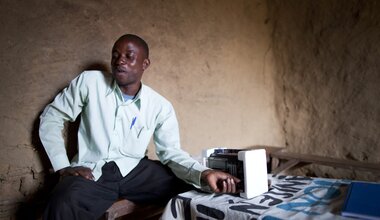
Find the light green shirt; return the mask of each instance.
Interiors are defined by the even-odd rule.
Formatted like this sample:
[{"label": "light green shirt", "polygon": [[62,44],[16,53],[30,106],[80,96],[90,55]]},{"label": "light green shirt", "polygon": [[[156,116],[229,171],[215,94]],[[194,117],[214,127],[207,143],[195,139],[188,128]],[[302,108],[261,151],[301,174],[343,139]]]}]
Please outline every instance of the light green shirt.
[{"label": "light green shirt", "polygon": [[[117,164],[122,175],[126,176],[139,162],[145,155],[149,143],[153,134],[156,153],[161,162],[168,165],[178,177],[189,183],[200,186],[200,173],[208,168],[203,166],[180,149],[179,129],[174,109],[170,102],[146,85],[142,85],[141,89],[134,99],[125,102],[121,91],[109,73],[97,71],[85,71],[73,80],[68,87],[56,96],[55,100],[46,107],[40,118],[40,138],[52,164],[54,170],[56,171],[68,166],[84,166],[92,169],[96,181],[101,175],[101,168],[106,162],[113,161]],[[62,132],[65,121],[74,121],[80,113],[81,119],[78,134],[78,153],[70,163],[67,155]]]}]

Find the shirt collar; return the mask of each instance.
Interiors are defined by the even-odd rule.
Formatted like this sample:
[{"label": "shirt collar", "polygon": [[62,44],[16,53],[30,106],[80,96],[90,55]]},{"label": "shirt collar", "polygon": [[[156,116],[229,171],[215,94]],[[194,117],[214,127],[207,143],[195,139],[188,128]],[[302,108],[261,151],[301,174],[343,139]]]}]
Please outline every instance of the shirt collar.
[{"label": "shirt collar", "polygon": [[106,93],[106,97],[107,96],[113,93],[114,92],[118,93],[117,92],[118,88],[116,81],[113,79],[112,78],[111,84]]},{"label": "shirt collar", "polygon": [[[116,95],[120,100],[124,101],[124,99],[122,93],[122,92],[114,79],[113,79],[110,87],[107,91],[106,96],[107,96],[113,93],[116,93]],[[142,102],[141,99],[144,99],[144,91],[145,91],[143,82],[141,82],[141,87],[137,94],[136,95],[131,101],[131,103],[135,103],[135,104],[139,110],[141,110],[141,106]]]}]

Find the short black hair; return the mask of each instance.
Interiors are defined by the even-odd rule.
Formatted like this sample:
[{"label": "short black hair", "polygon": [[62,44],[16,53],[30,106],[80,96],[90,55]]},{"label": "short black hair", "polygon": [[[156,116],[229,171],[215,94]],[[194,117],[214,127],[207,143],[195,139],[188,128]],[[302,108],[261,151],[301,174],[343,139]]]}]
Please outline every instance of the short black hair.
[{"label": "short black hair", "polygon": [[132,41],[136,43],[144,50],[146,57],[147,58],[149,58],[149,47],[145,40],[138,36],[133,34],[125,34],[121,36],[116,42],[122,39],[127,39]]}]

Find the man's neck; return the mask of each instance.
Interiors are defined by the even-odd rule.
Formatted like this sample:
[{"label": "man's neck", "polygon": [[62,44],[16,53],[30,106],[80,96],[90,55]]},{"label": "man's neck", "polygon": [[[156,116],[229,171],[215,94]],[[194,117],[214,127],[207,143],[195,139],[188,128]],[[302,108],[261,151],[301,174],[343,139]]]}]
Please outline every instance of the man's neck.
[{"label": "man's neck", "polygon": [[141,82],[137,84],[128,85],[124,86],[119,86],[121,91],[125,94],[131,96],[135,96],[137,94],[141,87]]}]

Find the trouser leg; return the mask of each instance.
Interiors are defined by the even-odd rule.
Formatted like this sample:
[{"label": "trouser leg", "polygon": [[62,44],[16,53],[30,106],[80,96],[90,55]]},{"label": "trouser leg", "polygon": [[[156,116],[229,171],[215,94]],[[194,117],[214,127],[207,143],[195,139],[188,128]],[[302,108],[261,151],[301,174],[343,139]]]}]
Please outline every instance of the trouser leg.
[{"label": "trouser leg", "polygon": [[[100,218],[104,213],[118,198],[118,182],[121,178],[120,171],[115,175],[120,175],[120,177],[116,177],[117,181],[106,181],[103,175],[97,182],[78,176],[68,176],[63,178],[57,185],[52,194],[44,214],[44,219],[49,220],[83,220],[90,219],[92,220]],[[112,178],[113,174],[103,170],[105,177]],[[103,168],[107,168],[106,164]]]},{"label": "trouser leg", "polygon": [[177,178],[168,167],[164,166],[158,161],[154,161],[144,158],[140,162],[126,177],[122,177],[118,168],[114,162],[106,163],[102,168],[102,175],[97,182],[77,176],[72,176],[64,177],[57,185],[52,194],[44,215],[44,220],[76,220],[97,219],[101,217],[108,208],[119,198],[125,198],[136,203],[143,204],[164,204],[168,202],[170,198],[182,192],[193,189],[192,186]]},{"label": "trouser leg", "polygon": [[164,204],[168,202],[171,198],[179,193],[187,191],[194,188],[188,184],[176,177],[172,171],[166,166],[165,166],[158,161],[155,161],[145,158],[140,161],[137,167],[130,172],[120,183],[120,196],[136,203],[141,204]]}]

